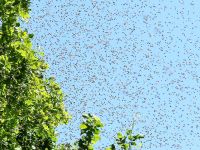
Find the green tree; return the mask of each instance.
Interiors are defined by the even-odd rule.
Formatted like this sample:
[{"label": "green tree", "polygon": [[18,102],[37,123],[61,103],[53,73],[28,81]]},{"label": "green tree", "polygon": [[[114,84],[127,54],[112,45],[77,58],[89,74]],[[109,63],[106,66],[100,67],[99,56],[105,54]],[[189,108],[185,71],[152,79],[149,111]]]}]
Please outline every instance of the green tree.
[{"label": "green tree", "polygon": [[0,0],[0,19],[1,23],[0,30],[0,149],[11,150],[17,147],[21,147],[23,150],[36,148],[37,149],[53,149],[56,139],[55,128],[60,124],[68,122],[69,116],[66,110],[65,111],[63,100],[64,96],[58,84],[56,83],[54,78],[45,78],[44,74],[48,67],[38,52],[32,49],[31,39],[34,34],[29,34],[26,30],[22,30],[18,21],[20,18],[26,21],[29,17],[29,10],[30,0]]}]

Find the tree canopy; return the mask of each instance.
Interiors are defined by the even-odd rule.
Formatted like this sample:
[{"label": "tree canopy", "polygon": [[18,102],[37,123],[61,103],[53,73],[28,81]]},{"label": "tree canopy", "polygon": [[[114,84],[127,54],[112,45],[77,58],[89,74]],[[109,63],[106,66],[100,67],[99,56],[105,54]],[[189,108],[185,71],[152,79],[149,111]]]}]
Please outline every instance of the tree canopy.
[{"label": "tree canopy", "polygon": [[55,127],[62,123],[67,123],[69,118],[68,112],[64,108],[64,96],[59,86],[52,77],[48,78],[44,78],[44,72],[48,69],[48,65],[44,61],[38,52],[32,49],[31,38],[34,36],[26,31],[20,28],[19,18],[20,18],[26,21],[29,17],[29,10],[30,0],[0,0],[0,17],[2,24],[0,28],[0,140],[0,149],[13,149],[16,147],[20,146],[24,149],[31,149],[32,147],[41,148],[50,143],[54,143],[56,140]]}]

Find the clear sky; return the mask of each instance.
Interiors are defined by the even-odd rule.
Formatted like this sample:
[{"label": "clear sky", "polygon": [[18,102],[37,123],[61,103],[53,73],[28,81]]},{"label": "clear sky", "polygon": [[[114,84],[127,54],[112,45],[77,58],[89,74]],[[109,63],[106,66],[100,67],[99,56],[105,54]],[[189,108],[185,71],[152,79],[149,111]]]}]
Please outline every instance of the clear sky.
[{"label": "clear sky", "polygon": [[40,46],[44,49],[45,57],[51,68],[48,73],[56,78],[61,85],[63,90],[68,96],[65,103],[73,118],[67,126],[62,126],[57,129],[60,133],[59,142],[72,141],[79,137],[79,125],[81,121],[81,114],[84,112],[89,112],[100,117],[105,126],[102,135],[102,139],[98,144],[101,148],[112,143],[117,131],[124,131],[131,126],[132,120],[136,120],[135,133],[143,133],[146,137],[143,141],[143,150],[199,150],[200,146],[200,86],[199,82],[200,78],[200,40],[200,3],[196,0],[36,0],[32,1],[31,10],[32,8],[30,23],[24,26],[31,32],[35,34],[33,42],[34,47]]}]

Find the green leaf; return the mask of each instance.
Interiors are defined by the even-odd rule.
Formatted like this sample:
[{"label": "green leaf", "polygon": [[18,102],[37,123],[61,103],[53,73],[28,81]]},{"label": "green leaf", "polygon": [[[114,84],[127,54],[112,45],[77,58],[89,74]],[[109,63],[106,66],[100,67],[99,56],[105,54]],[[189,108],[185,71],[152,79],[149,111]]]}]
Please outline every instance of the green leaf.
[{"label": "green leaf", "polygon": [[29,34],[29,38],[33,38],[34,36],[34,34]]},{"label": "green leaf", "polygon": [[87,125],[86,125],[82,123],[80,126],[81,131],[82,130],[87,128]]},{"label": "green leaf", "polygon": [[126,133],[127,135],[131,135],[132,134],[132,130],[127,130]]},{"label": "green leaf", "polygon": [[42,125],[45,130],[48,131],[49,129],[49,127],[45,124]]},{"label": "green leaf", "polygon": [[28,20],[30,17],[28,13],[22,10],[20,11],[19,12],[20,16],[26,21],[28,21]]},{"label": "green leaf", "polygon": [[89,116],[88,114],[83,114],[82,117],[86,119],[90,117]]},{"label": "green leaf", "polygon": [[21,24],[17,22],[16,25],[16,27],[19,27],[20,25]]},{"label": "green leaf", "polygon": [[131,145],[136,146],[136,142],[131,142]]},{"label": "green leaf", "polygon": [[88,148],[88,150],[93,150],[94,149],[92,145],[89,145]]},{"label": "green leaf", "polygon": [[99,139],[100,141],[100,135],[96,134],[94,136],[94,140],[95,144]]},{"label": "green leaf", "polygon": [[121,133],[117,133],[117,137],[120,139],[124,137],[123,136]]},{"label": "green leaf", "polygon": [[27,55],[27,52],[23,50],[21,50],[17,51],[21,54],[21,57],[22,55],[25,59]]},{"label": "green leaf", "polygon": [[129,146],[128,142],[127,144],[124,144],[125,150],[128,150]]},{"label": "green leaf", "polygon": [[94,132],[95,134],[99,134],[100,132],[100,130],[99,129],[95,129]]},{"label": "green leaf", "polygon": [[25,104],[29,106],[33,104],[31,100],[27,100],[26,99]]},{"label": "green leaf", "polygon": [[47,120],[48,120],[49,117],[48,116],[44,116],[44,119]]}]

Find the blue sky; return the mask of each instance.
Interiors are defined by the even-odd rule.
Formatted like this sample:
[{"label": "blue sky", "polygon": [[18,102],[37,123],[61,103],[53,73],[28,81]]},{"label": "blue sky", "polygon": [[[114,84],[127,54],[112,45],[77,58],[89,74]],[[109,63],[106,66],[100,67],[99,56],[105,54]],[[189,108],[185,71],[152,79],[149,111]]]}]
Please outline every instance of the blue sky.
[{"label": "blue sky", "polygon": [[34,47],[43,47],[45,54],[45,58],[50,66],[49,74],[56,77],[57,81],[61,84],[63,90],[68,96],[65,102],[67,108],[73,117],[70,123],[66,126],[62,126],[58,128],[60,135],[59,142],[72,141],[79,137],[79,125],[81,121],[81,113],[88,112],[95,114],[100,117],[105,126],[102,133],[102,140],[99,142],[98,147],[103,147],[112,143],[117,131],[124,131],[131,126],[133,120],[135,120],[135,133],[144,133],[145,137],[142,150],[197,150],[200,146],[200,129],[199,125],[200,119],[200,96],[199,91],[200,67],[199,50],[200,44],[199,40],[200,36],[199,28],[200,24],[200,5],[197,0],[173,0],[169,1],[159,0],[127,0],[125,1],[119,0],[33,0],[31,7],[32,11],[29,23],[24,25],[31,32],[35,34],[33,41]]}]

